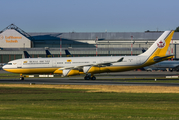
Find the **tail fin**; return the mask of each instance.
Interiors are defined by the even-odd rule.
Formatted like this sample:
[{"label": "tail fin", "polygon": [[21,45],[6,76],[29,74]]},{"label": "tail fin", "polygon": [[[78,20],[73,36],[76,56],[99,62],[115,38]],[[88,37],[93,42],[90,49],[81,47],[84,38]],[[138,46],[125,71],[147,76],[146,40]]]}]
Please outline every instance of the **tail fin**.
[{"label": "tail fin", "polygon": [[143,47],[142,49],[142,53],[144,53],[146,51]]},{"label": "tail fin", "polygon": [[24,53],[25,58],[31,58],[31,57],[28,53],[27,51],[23,51]]},{"label": "tail fin", "polygon": [[65,50],[66,56],[67,57],[72,57],[71,53],[67,50]]},{"label": "tail fin", "polygon": [[170,42],[174,33],[174,31],[165,31],[153,44],[148,50],[138,56],[148,56],[152,57],[152,58],[156,56],[161,57],[166,56],[166,53],[170,44]]},{"label": "tail fin", "polygon": [[46,51],[46,57],[52,57],[52,55],[48,50],[44,50]]}]

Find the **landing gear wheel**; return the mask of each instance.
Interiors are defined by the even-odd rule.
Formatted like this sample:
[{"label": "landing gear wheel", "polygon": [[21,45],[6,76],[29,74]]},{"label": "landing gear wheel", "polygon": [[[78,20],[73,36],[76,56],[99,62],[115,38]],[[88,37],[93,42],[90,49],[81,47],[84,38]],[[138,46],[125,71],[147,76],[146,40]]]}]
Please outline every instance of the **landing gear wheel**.
[{"label": "landing gear wheel", "polygon": [[85,76],[84,79],[86,80],[90,80],[90,76]]},{"label": "landing gear wheel", "polygon": [[94,80],[96,80],[96,77],[94,76],[90,77],[92,76],[87,75],[83,78],[86,80],[91,80],[89,79]]},{"label": "landing gear wheel", "polygon": [[20,77],[20,80],[24,80],[24,77]]},{"label": "landing gear wheel", "polygon": [[97,77],[93,76],[92,75],[91,80],[96,80],[96,78]]}]

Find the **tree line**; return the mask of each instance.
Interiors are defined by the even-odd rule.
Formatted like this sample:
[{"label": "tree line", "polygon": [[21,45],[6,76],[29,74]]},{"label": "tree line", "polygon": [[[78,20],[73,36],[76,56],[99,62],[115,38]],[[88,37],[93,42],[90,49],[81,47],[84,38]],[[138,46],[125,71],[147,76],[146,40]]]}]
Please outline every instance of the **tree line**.
[{"label": "tree line", "polygon": [[179,25],[175,30],[175,32],[179,32]]}]

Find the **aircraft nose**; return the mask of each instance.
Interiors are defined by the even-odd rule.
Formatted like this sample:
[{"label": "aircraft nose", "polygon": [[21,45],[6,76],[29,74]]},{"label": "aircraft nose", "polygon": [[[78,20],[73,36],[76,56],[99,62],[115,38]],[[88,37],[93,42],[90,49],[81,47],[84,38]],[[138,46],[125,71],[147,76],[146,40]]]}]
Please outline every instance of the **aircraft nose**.
[{"label": "aircraft nose", "polygon": [[3,71],[6,67],[6,65],[5,65],[2,67]]}]

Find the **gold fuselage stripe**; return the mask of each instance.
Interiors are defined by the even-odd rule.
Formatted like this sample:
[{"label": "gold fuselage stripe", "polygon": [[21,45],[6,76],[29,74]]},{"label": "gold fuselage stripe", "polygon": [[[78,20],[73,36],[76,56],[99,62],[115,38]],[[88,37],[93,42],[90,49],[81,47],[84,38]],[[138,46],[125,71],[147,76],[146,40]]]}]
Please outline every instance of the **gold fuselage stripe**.
[{"label": "gold fuselage stripe", "polygon": [[[15,73],[26,74],[34,74],[49,73],[55,73],[62,74],[62,70],[57,70],[60,68],[17,68],[13,69],[3,69],[9,72]],[[91,67],[89,71],[89,73],[95,73],[110,72],[118,72],[130,70],[139,68],[139,66],[109,66],[105,67]]]},{"label": "gold fuselage stripe", "polygon": [[59,68],[15,68],[13,69],[3,69],[6,71],[14,73],[28,74],[37,74],[40,73],[38,74],[43,73],[52,73],[57,69]]}]

